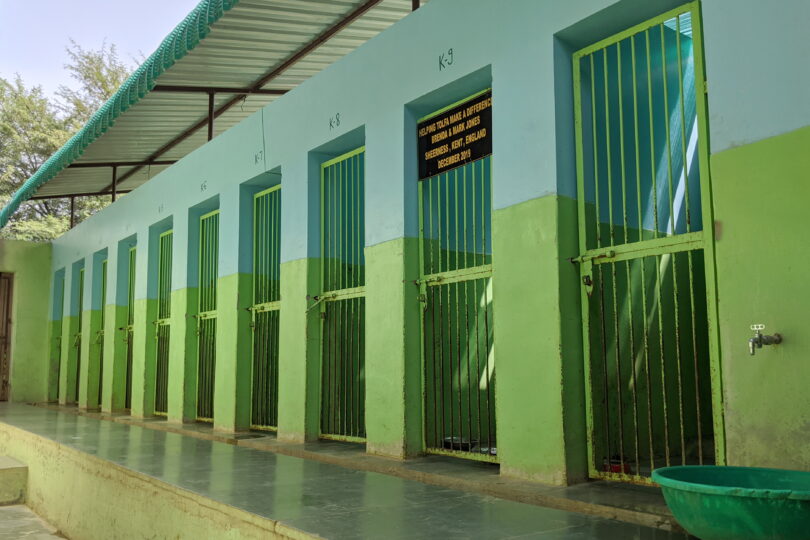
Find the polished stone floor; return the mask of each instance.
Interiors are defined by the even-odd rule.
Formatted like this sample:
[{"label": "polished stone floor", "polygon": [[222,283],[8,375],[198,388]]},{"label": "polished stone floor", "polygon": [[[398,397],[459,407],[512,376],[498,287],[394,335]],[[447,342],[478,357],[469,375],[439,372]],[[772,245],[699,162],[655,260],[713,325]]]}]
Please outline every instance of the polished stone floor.
[{"label": "polished stone floor", "polygon": [[0,540],[51,540],[65,538],[58,535],[56,529],[49,525],[27,507],[23,505],[13,505],[0,507]]},{"label": "polished stone floor", "polygon": [[556,539],[656,539],[686,538],[682,535],[605,519],[524,504],[430,485],[381,474],[349,469],[334,465],[129,425],[19,404],[0,404],[0,421],[26,430],[204,496],[330,539],[395,538],[487,539],[525,538]]}]

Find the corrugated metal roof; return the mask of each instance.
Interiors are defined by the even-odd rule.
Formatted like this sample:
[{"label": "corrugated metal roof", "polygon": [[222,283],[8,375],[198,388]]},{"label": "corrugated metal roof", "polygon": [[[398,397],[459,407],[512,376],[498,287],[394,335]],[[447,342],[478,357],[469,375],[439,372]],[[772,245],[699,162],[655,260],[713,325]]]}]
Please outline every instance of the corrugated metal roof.
[{"label": "corrugated metal roof", "polygon": [[[53,156],[17,193],[0,215],[0,226],[4,226],[21,202],[33,196],[65,196],[81,193],[91,193],[109,189],[112,176],[111,167],[92,167],[93,164],[120,162],[138,163],[153,159],[162,162],[178,160],[207,141],[208,93],[159,91],[152,88],[185,86],[237,89],[251,88],[290,60],[352,14],[358,15],[323,42],[261,86],[261,90],[285,91],[293,88],[358,47],[409,13],[413,7],[410,0],[203,0],[78,134]],[[214,122],[214,135],[221,133],[276,99],[278,95],[226,93],[215,94],[215,110],[231,104]],[[154,165],[140,167],[118,166],[119,190],[130,190],[142,184],[168,166]],[[199,123],[183,140],[158,155],[158,151]]]}]

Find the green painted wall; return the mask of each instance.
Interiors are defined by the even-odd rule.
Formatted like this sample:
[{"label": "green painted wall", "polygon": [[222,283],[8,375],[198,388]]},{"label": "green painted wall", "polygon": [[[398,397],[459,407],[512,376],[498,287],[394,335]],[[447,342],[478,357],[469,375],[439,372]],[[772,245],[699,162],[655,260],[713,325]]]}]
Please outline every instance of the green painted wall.
[{"label": "green painted wall", "polygon": [[126,347],[125,332],[120,329],[126,325],[127,317],[127,307],[113,304],[109,304],[105,306],[106,312],[105,316],[104,362],[102,386],[103,384],[102,412],[117,412],[124,409],[125,397]]},{"label": "green painted wall", "polygon": [[365,362],[367,451],[371,453],[400,458],[417,454],[422,451],[422,369],[418,288],[414,282],[419,278],[418,257],[418,239],[398,239],[365,249],[366,267],[366,338]]},{"label": "green painted wall", "polygon": [[79,331],[78,316],[63,316],[62,323],[61,356],[61,363],[59,371],[59,393],[58,402],[62,404],[77,403],[76,382],[77,373],[76,369],[79,356],[79,352],[77,348],[77,334]]},{"label": "green painted wall", "polygon": [[0,245],[0,272],[14,274],[10,355],[11,355],[10,380],[11,388],[10,397],[11,401],[30,402],[47,401],[50,377],[50,359],[53,355],[49,338],[51,329],[49,323],[49,294],[51,279],[51,245],[8,240],[1,240]]},{"label": "green painted wall", "polygon": [[280,333],[281,337],[279,356],[279,405],[278,428],[279,439],[300,442],[317,439],[319,433],[320,385],[320,322],[318,308],[308,309],[311,303],[307,296],[316,296],[319,291],[320,259],[309,258],[281,264],[281,304]]},{"label": "green painted wall", "polygon": [[252,303],[252,274],[236,274],[219,279],[217,294],[217,357],[214,394],[215,411],[214,424],[215,429],[230,432],[249,429],[250,424],[251,396],[252,352],[251,314],[248,310]]},{"label": "green painted wall", "polygon": [[49,335],[49,348],[48,367],[46,376],[47,378],[47,401],[56,401],[58,391],[61,354],[62,319],[58,319],[50,322]]},{"label": "green painted wall", "polygon": [[184,288],[172,292],[170,353],[168,384],[168,420],[174,422],[193,421],[196,417],[197,341],[197,331],[195,315],[197,308],[197,288]]},{"label": "green painted wall", "polygon": [[156,327],[154,323],[157,316],[157,299],[137,299],[135,303],[133,358],[133,370],[132,407],[131,411],[133,416],[141,418],[154,415],[155,393],[156,346]]},{"label": "green painted wall", "polygon": [[[810,393],[807,388],[810,377],[810,335],[807,329],[807,317],[810,300],[807,273],[810,256],[807,249],[807,204],[810,198],[810,126],[799,130],[752,144],[728,150],[712,156],[712,168],[717,238],[716,246],[718,293],[728,464],[733,465],[810,469]],[[753,334],[749,327],[756,323],[766,324],[765,333],[781,333],[785,338],[781,345],[761,348],[753,357],[749,355],[747,341]]]},{"label": "green painted wall", "polygon": [[79,372],[79,391],[78,402],[80,407],[86,409],[93,409],[98,408],[98,400],[100,365],[99,361],[101,349],[103,345],[102,337],[98,332],[101,327],[101,310],[85,310],[83,317],[84,324],[81,330],[82,335],[81,342],[81,355],[84,368]]},{"label": "green painted wall", "polygon": [[497,377],[496,396],[498,431],[498,452],[502,473],[554,484],[567,484],[585,477],[585,423],[583,397],[583,364],[578,334],[581,330],[578,319],[579,290],[576,268],[566,260],[576,249],[576,205],[572,199],[549,195],[494,212],[493,223],[493,286]]}]

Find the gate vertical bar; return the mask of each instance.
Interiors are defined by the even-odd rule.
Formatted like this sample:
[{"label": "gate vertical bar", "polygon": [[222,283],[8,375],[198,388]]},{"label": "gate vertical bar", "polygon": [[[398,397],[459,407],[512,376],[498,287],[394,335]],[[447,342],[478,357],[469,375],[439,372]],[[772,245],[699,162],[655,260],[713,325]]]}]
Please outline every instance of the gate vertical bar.
[{"label": "gate vertical bar", "polygon": [[96,343],[99,347],[99,354],[98,363],[99,367],[98,386],[98,393],[97,406],[101,407],[102,402],[103,390],[104,360],[104,350],[105,336],[104,332],[106,317],[107,287],[107,275],[108,261],[106,258],[101,261],[101,292],[100,303],[101,307],[100,322],[100,328],[97,333],[96,338]]},{"label": "gate vertical bar", "polygon": [[125,328],[126,356],[125,395],[125,409],[131,409],[133,364],[134,324],[135,298],[136,260],[137,251],[135,246],[129,249],[128,266],[128,272],[127,319]]},{"label": "gate vertical bar", "polygon": [[365,277],[363,248],[365,236],[364,221],[364,149],[362,147],[321,164],[321,293],[318,297],[321,311],[321,437],[325,438],[360,442],[365,440],[365,390],[364,349]]},{"label": "gate vertical bar", "polygon": [[201,216],[199,225],[200,229],[199,259],[198,270],[199,274],[198,311],[197,315],[198,333],[197,414],[197,421],[212,422],[214,413],[214,379],[216,359],[216,334],[219,242],[219,209]]},{"label": "gate vertical bar", "polygon": [[82,329],[84,317],[83,315],[84,299],[84,268],[79,268],[78,283],[78,299],[77,332],[74,338],[74,343],[76,358],[76,367],[74,395],[77,404],[79,400],[79,396],[81,367]]},{"label": "gate vertical bar", "polygon": [[62,353],[62,334],[64,322],[64,305],[65,279],[63,271],[57,273],[55,288],[55,294],[58,294],[58,320],[54,330],[54,344],[56,352],[56,356],[55,360],[56,370],[55,376],[56,386],[55,398],[58,403],[60,396],[60,384]]},{"label": "gate vertical bar", "polygon": [[251,429],[275,431],[277,427],[278,415],[278,362],[280,307],[280,239],[281,185],[257,193],[254,197],[253,260],[253,303],[251,308],[252,318],[253,344],[251,417]]},{"label": "gate vertical bar", "polygon": [[169,230],[159,235],[158,256],[158,278],[157,319],[155,323],[156,354],[155,385],[155,415],[165,416],[168,411],[168,383],[171,309],[171,287],[172,265],[173,231]]}]

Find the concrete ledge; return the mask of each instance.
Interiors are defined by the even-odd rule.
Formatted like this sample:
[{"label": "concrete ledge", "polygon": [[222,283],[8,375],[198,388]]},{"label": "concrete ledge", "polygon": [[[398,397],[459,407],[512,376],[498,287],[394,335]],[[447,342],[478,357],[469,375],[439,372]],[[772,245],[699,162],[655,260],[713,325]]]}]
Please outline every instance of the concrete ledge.
[{"label": "concrete ledge", "polygon": [[26,501],[26,497],[28,474],[28,469],[26,465],[15,459],[7,456],[0,456],[0,506],[22,504]]},{"label": "concrete ledge", "polygon": [[28,486],[26,503],[37,514],[57,528],[67,537],[91,540],[106,540],[116,538],[214,538],[227,540],[276,538],[300,540],[319,538],[283,524],[207,498],[89,454],[84,453],[22,429],[0,422],[0,452],[28,462]]}]

